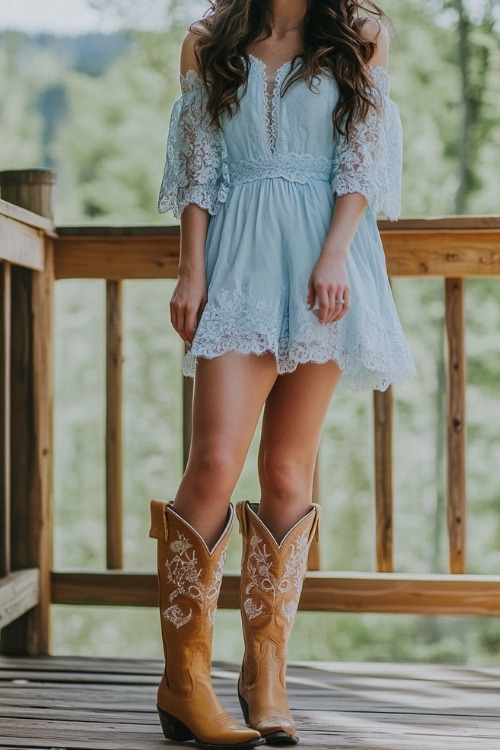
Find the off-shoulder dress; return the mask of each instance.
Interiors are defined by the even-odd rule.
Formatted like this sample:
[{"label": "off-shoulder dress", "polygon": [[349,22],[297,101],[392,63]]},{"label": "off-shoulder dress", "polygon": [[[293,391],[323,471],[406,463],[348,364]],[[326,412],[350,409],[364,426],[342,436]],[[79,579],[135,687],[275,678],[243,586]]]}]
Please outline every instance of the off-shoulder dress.
[{"label": "off-shoulder dress", "polygon": [[[182,96],[173,107],[167,143],[167,154],[158,207],[160,212],[171,210],[177,218],[188,204],[194,203],[210,212],[205,253],[208,299],[183,366],[184,373],[193,376],[197,357],[215,358],[229,351],[258,354],[273,352],[279,374],[293,372],[300,363],[335,361],[343,371],[338,390],[386,389],[390,384],[399,384],[416,373],[396,311],[388,279],[383,249],[375,221],[380,210],[393,220],[400,212],[401,128],[397,107],[389,97],[389,77],[383,68],[372,69],[373,86],[380,103],[376,112],[372,107],[366,120],[357,125],[349,140],[333,134],[332,113],[338,101],[338,88],[329,75],[318,76],[310,86],[302,79],[292,84],[282,96],[284,82],[300,58],[282,65],[271,79],[263,62],[250,55],[248,86],[241,96],[239,110],[231,117],[223,116],[221,129],[209,123],[206,107],[207,95],[199,75],[194,70],[181,77]],[[369,202],[350,249],[347,263],[352,305],[343,319],[323,326],[306,304],[307,284],[330,227],[335,196],[359,191]]]}]

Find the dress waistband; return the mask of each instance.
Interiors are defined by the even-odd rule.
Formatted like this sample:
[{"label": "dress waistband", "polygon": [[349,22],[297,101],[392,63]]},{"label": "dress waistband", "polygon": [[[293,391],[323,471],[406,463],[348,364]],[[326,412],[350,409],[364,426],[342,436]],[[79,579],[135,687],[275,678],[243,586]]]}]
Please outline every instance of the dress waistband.
[{"label": "dress waistband", "polygon": [[293,182],[305,183],[311,180],[331,181],[333,162],[325,157],[318,157],[307,154],[274,154],[268,157],[249,161],[230,162],[229,166],[230,180],[231,184],[240,184],[263,179],[280,177]]}]

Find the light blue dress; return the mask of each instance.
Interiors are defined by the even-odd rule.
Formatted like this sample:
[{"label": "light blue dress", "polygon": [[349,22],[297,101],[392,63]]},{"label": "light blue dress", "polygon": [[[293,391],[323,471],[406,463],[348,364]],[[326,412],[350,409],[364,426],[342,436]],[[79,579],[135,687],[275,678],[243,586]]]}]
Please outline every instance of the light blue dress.
[{"label": "light blue dress", "polygon": [[[328,75],[319,76],[310,88],[302,78],[281,95],[282,86],[292,68],[292,62],[285,63],[271,79],[264,63],[251,55],[247,90],[241,93],[240,108],[232,118],[223,116],[222,129],[210,125],[206,110],[207,94],[195,70],[181,77],[182,96],[174,106],[171,117],[165,169],[159,199],[159,212],[171,210],[178,219],[187,204],[194,203],[211,213],[206,242],[208,300],[183,366],[184,373],[193,376],[197,357],[214,358],[232,350],[246,354],[274,353],[279,374],[291,372],[301,363],[336,361],[343,372],[338,390],[386,389],[390,384],[399,384],[416,373],[393,302],[376,221],[377,212],[384,211],[390,219],[397,219],[400,210],[401,128],[397,108],[389,98],[389,80],[384,68],[372,69],[373,85],[380,104],[377,112],[372,107],[366,120],[356,127],[349,140],[333,135],[332,113],[338,101],[338,87]],[[335,195],[360,192],[369,202],[350,249],[347,265],[352,305],[343,320],[322,326],[306,304],[307,286],[330,226]]]}]

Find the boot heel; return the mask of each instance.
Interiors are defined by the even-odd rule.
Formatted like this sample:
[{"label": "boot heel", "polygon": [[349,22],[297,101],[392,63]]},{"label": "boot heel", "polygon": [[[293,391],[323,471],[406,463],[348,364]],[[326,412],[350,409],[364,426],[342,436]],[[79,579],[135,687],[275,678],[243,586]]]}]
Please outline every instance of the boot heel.
[{"label": "boot heel", "polygon": [[163,732],[166,739],[182,742],[194,739],[193,735],[186,725],[157,706],[157,708]]}]

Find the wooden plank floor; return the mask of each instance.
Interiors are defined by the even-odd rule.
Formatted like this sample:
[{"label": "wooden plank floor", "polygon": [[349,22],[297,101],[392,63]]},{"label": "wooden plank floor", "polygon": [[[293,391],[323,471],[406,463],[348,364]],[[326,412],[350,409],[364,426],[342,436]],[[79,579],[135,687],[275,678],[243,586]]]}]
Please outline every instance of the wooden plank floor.
[{"label": "wooden plank floor", "polygon": [[[297,722],[302,748],[360,749],[418,750],[487,750],[500,747],[500,668],[493,669],[440,666],[351,663],[315,663],[290,665],[289,672],[290,704]],[[63,750],[156,750],[182,747],[188,749],[193,743],[178,744],[166,742],[161,733],[154,705],[161,664],[157,661],[50,657],[21,659],[0,657],[0,748],[18,748]],[[225,707],[241,720],[236,694],[237,664],[217,662],[214,666],[214,685]]]}]

